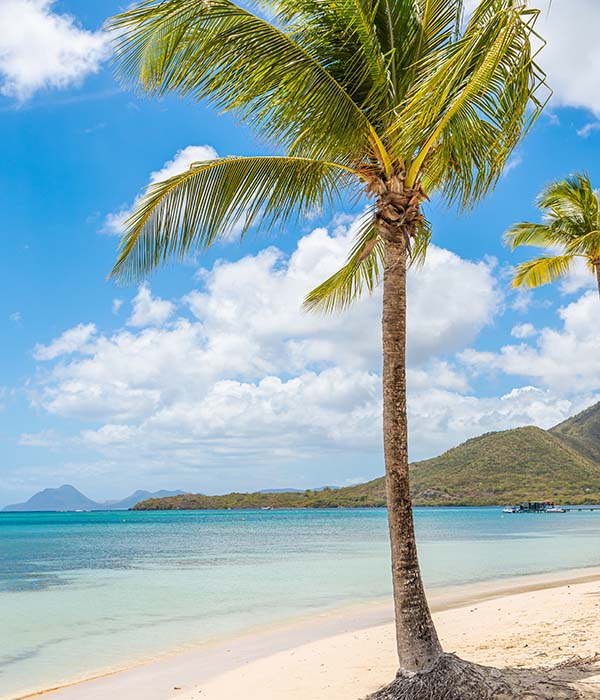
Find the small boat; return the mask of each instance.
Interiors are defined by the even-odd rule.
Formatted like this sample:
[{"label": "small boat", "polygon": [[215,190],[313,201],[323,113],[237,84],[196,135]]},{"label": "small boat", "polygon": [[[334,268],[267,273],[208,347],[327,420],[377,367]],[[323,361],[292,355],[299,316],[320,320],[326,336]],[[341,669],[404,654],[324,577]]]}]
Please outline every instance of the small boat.
[{"label": "small boat", "polygon": [[260,508],[262,509],[260,510],[271,510],[274,508],[271,506],[264,506]]},{"label": "small boat", "polygon": [[516,513],[521,512],[521,508],[518,506],[508,506],[503,509],[504,514],[505,513]]},{"label": "small boat", "polygon": [[549,513],[567,513],[566,509],[565,509],[560,506],[554,506],[546,508],[544,512]]}]

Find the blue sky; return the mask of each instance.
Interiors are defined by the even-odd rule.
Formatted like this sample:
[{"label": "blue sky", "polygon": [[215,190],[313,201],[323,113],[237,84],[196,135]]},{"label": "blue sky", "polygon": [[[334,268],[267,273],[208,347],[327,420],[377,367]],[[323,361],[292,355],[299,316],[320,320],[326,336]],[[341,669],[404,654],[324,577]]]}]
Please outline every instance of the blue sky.
[{"label": "blue sky", "polygon": [[[180,98],[144,99],[121,90],[114,80],[101,24],[122,5],[111,0],[5,0],[0,9],[0,126],[2,134],[0,268],[3,292],[0,296],[0,505],[24,498],[42,487],[70,482],[95,498],[119,497],[136,488],[176,488],[213,493],[236,489],[351,483],[381,475],[378,297],[366,300],[345,316],[330,320],[303,316],[297,308],[304,292],[343,259],[360,206],[328,213],[267,240],[258,235],[224,244],[202,258],[156,273],[145,287],[119,289],[106,280],[116,252],[119,214],[128,210],[154,174],[181,169],[200,154],[251,154],[269,150],[229,116]],[[600,332],[592,279],[579,270],[563,284],[522,295],[509,289],[510,267],[529,253],[512,254],[502,245],[501,234],[512,221],[535,217],[534,197],[548,181],[585,168],[599,184],[600,51],[592,30],[600,21],[600,9],[589,0],[556,0],[539,25],[550,43],[541,58],[556,94],[549,108],[515,154],[495,192],[473,212],[459,217],[434,200],[426,211],[434,226],[434,244],[425,270],[410,279],[411,306],[409,352],[411,452],[414,459],[429,457],[479,432],[533,423],[546,428],[600,398]]]}]

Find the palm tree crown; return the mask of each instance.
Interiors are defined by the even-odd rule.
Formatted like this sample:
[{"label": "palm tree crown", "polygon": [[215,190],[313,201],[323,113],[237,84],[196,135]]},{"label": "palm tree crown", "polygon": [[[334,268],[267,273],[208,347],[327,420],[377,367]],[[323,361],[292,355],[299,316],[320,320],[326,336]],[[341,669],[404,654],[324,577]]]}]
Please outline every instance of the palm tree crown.
[{"label": "palm tree crown", "polygon": [[360,196],[365,190],[376,207],[361,231],[345,268],[308,298],[309,304],[331,308],[348,303],[365,287],[371,290],[378,281],[386,229],[402,220],[418,259],[429,240],[429,227],[417,208],[432,190],[465,207],[478,199],[495,183],[509,154],[542,106],[537,94],[544,77],[536,65],[531,40],[537,12],[520,0],[483,0],[466,23],[462,16],[462,0],[267,0],[253,13],[229,0],[150,0],[112,19],[123,80],[146,92],[162,94],[169,91],[211,101],[224,110],[234,110],[238,117],[285,151],[283,157],[227,158],[193,165],[188,171],[152,186],[130,220],[113,275],[125,279],[138,278],[173,254],[184,257],[190,250],[207,247],[235,223],[245,232],[252,226],[283,227],[290,218],[331,204],[343,194]]},{"label": "palm tree crown", "polygon": [[597,190],[593,189],[588,173],[572,175],[563,180],[551,183],[538,197],[537,204],[543,213],[543,223],[520,222],[514,225],[506,232],[505,239],[513,250],[522,244],[558,250],[557,254],[540,256],[517,266],[512,286],[536,287],[548,283],[569,273],[576,259],[584,259],[590,272],[596,275],[600,294],[600,204]]}]

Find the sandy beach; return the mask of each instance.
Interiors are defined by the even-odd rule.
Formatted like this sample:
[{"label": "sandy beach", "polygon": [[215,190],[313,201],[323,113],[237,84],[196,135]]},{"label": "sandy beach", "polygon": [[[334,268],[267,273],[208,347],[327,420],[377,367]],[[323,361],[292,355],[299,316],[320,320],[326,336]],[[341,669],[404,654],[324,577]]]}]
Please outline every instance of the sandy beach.
[{"label": "sandy beach", "polygon": [[[123,671],[36,695],[44,700],[104,700],[109,697],[131,700],[229,700],[243,689],[245,698],[284,698],[288,700],[357,700],[393,678],[396,668],[391,610],[387,604],[373,602],[263,630]],[[436,623],[445,648],[475,662],[500,667],[532,668],[555,665],[577,656],[592,657],[600,653],[600,570],[590,569],[464,587],[430,595]],[[600,658],[589,664],[585,672],[571,674],[572,682],[584,698],[600,698]]]}]

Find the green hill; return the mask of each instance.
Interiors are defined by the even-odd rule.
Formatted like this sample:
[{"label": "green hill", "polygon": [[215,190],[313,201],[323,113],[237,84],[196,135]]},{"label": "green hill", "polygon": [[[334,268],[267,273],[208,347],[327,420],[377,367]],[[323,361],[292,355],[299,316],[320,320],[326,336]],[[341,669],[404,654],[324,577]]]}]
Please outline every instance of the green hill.
[{"label": "green hill", "polygon": [[573,417],[556,426],[550,430],[551,433],[558,436],[570,444],[576,449],[600,465],[600,402]]},{"label": "green hill", "polygon": [[[435,458],[411,464],[411,480],[414,504],[419,505],[482,505],[511,504],[526,500],[550,500],[572,504],[600,502],[600,403],[548,431],[533,426],[487,434],[471,439]],[[382,477],[366,483],[344,488],[290,493],[234,493],[218,496],[209,496],[190,494],[144,501],[135,509],[186,509],[342,507],[380,507],[385,505],[385,483]]]},{"label": "green hill", "polygon": [[566,503],[578,503],[586,501],[600,501],[600,466],[552,433],[535,427],[526,427],[507,431],[486,434],[468,441],[436,458],[413,464],[411,470],[413,494],[416,503],[496,504],[548,499]]}]

